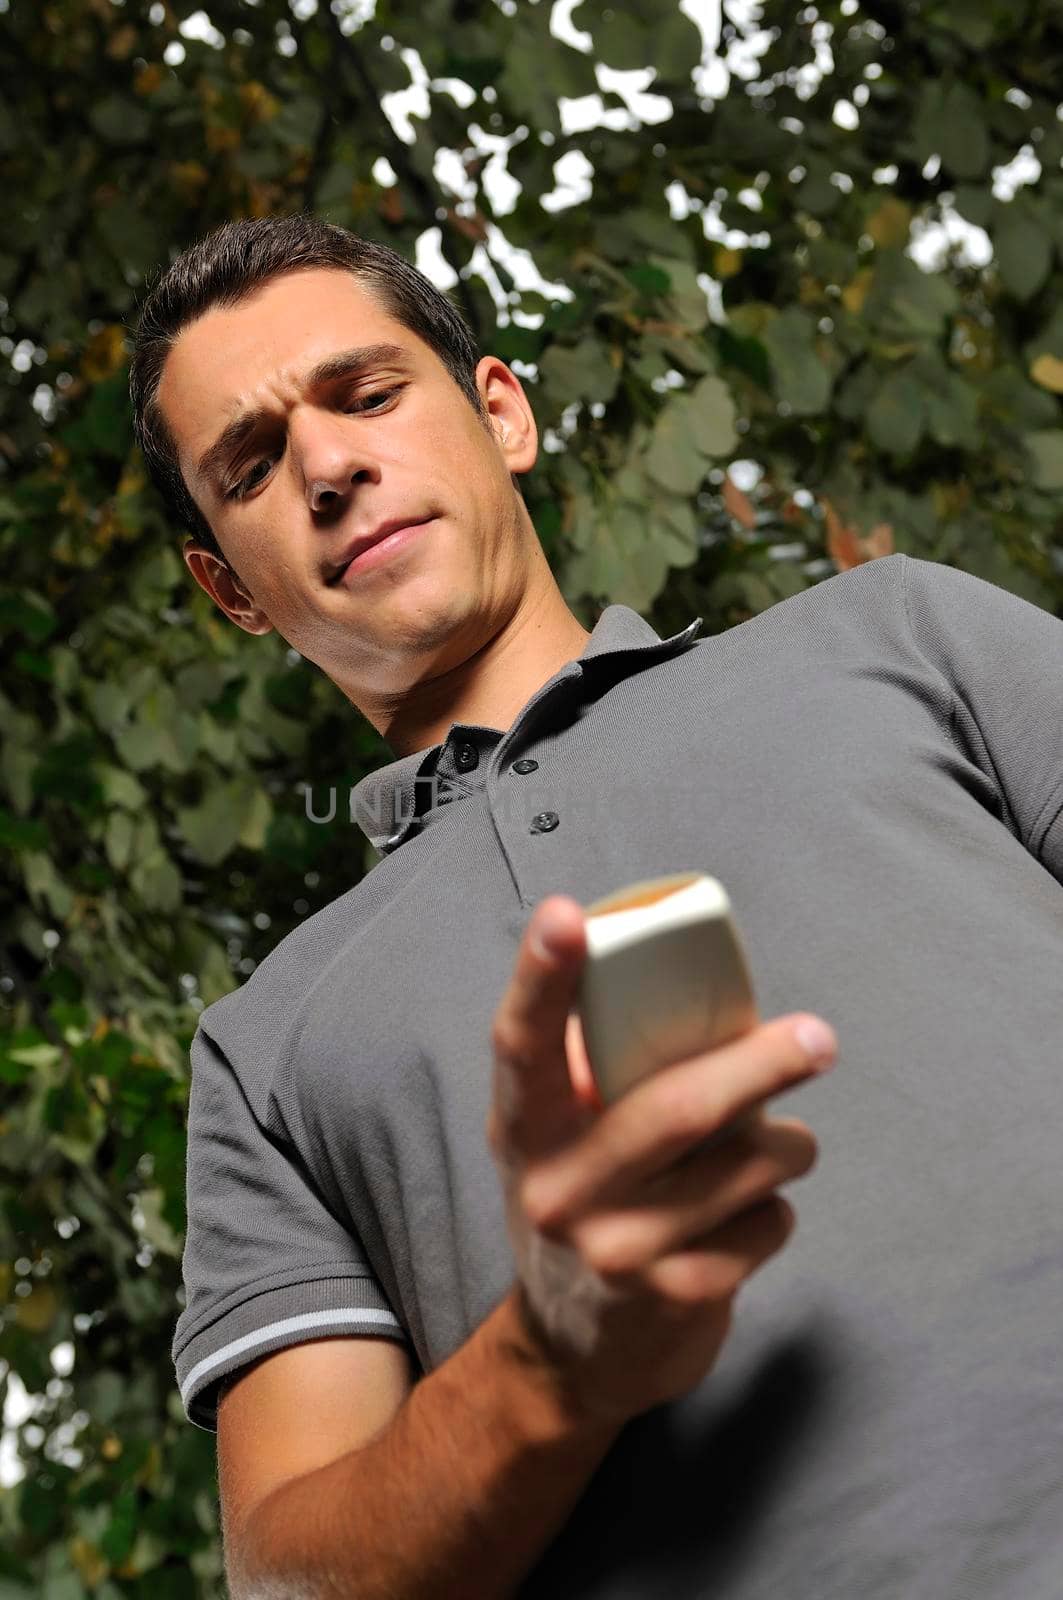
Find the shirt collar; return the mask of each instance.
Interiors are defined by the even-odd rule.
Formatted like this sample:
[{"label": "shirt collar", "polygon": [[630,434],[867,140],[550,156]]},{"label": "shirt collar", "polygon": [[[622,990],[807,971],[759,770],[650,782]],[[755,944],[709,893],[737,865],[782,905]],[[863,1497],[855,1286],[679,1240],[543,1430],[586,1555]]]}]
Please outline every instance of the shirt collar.
[{"label": "shirt collar", "polygon": [[[450,748],[457,733],[462,741],[474,744],[485,754],[516,732],[532,710],[562,683],[600,675],[604,669],[587,664],[609,661],[608,677],[621,677],[637,670],[648,658],[665,659],[693,645],[704,621],[698,616],[685,629],[663,641],[641,615],[627,605],[613,604],[603,610],[580,656],[565,665],[546,682],[519,713],[510,732],[476,725],[452,724],[444,741],[396,760],[367,774],[353,789],[353,815],[376,849],[386,855],[399,847],[431,810],[462,792],[463,784]],[[446,792],[436,798],[441,776]]]}]

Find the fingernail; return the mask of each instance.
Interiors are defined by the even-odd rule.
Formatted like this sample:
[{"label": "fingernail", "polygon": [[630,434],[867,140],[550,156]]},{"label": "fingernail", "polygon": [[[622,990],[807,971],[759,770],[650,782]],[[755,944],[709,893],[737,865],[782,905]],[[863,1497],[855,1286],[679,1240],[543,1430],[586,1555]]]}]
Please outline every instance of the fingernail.
[{"label": "fingernail", "polygon": [[544,932],[541,924],[532,930],[530,942],[532,950],[539,959],[553,960],[557,952],[549,945],[548,937]]},{"label": "fingernail", "polygon": [[837,1049],[837,1039],[833,1030],[824,1022],[817,1018],[807,1017],[798,1022],[793,1029],[796,1038],[811,1060],[823,1070],[833,1064]]}]

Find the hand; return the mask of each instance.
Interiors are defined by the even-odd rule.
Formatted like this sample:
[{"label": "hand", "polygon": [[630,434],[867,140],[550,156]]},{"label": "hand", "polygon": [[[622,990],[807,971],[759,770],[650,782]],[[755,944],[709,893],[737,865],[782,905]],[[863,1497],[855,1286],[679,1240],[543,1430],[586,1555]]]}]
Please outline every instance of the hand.
[{"label": "hand", "polygon": [[[528,1341],[575,1415],[620,1422],[687,1391],[713,1367],[731,1326],[734,1296],[745,1281],[783,1247],[795,1227],[794,1208],[775,1190],[812,1169],[818,1151],[812,1132],[797,1118],[767,1118],[760,1105],[832,1065],[837,1041],[827,1028],[827,1050],[811,1054],[796,1030],[819,1020],[801,1013],[760,1024],[741,1039],[657,1072],[603,1110],[570,1016],[586,951],[584,912],[575,900],[552,895],[537,907],[523,938],[511,981],[493,1019],[493,1095],[485,1131],[504,1186],[508,1228],[518,1267],[518,1296]],[[742,1118],[723,1141],[701,1150],[699,1144]]]}]

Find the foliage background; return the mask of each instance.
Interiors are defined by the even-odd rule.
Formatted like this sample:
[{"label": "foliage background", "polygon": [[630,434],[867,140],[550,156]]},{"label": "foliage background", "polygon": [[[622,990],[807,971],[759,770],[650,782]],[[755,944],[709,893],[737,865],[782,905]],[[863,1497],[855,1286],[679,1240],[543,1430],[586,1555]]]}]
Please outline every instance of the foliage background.
[{"label": "foliage background", "polygon": [[[16,1377],[35,1401],[14,1432],[21,1479],[0,1491],[0,1600],[222,1596],[212,1438],[183,1420],[169,1356],[180,1282],[187,1050],[200,1008],[238,983],[296,922],[350,887],[374,859],[343,810],[344,788],[389,754],[328,681],[274,636],[253,640],[225,624],[191,582],[130,442],[124,341],[147,277],[177,249],[225,218],[310,208],[409,255],[430,228],[483,348],[515,363],[548,442],[524,492],[566,596],[589,627],[606,601],[623,600],[671,632],[701,613],[709,630],[729,626],[839,569],[896,550],[965,567],[1059,614],[1063,595],[1059,492],[1063,485],[1063,107],[1063,11],[1045,0],[844,0],[803,8],[771,0],[723,14],[732,68],[705,79],[699,31],[669,0],[644,0],[632,11],[584,0],[571,19],[588,37],[582,50],[553,36],[549,0],[378,0],[212,0],[207,24],[190,0],[0,0],[0,170],[13,222],[0,242],[0,847],[0,1307],[0,1395]],[[607,126],[567,132],[561,102],[601,91],[595,61],[623,70],[653,66],[663,120],[632,118],[617,91],[601,92]],[[980,230],[926,274],[906,251],[930,226],[956,233],[958,217]],[[575,150],[594,168],[589,198],[545,209],[560,158]],[[400,138],[381,103],[421,73],[427,74],[421,110]],[[506,141],[513,200],[489,199],[487,138]],[[514,280],[498,230],[560,289],[553,296]],[[342,797],[332,825],[308,820],[304,784],[319,814],[333,785]]]}]

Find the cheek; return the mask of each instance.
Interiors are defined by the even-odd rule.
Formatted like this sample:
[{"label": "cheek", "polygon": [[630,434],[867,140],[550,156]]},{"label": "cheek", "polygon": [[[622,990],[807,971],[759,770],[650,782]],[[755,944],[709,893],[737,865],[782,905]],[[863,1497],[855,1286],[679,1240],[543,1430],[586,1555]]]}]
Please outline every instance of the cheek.
[{"label": "cheek", "polygon": [[279,626],[287,618],[296,618],[307,613],[306,595],[313,578],[306,570],[298,569],[278,540],[271,540],[268,532],[263,532],[254,542],[248,540],[244,546],[247,553],[242,567],[238,555],[234,555],[234,563],[258,604]]}]

